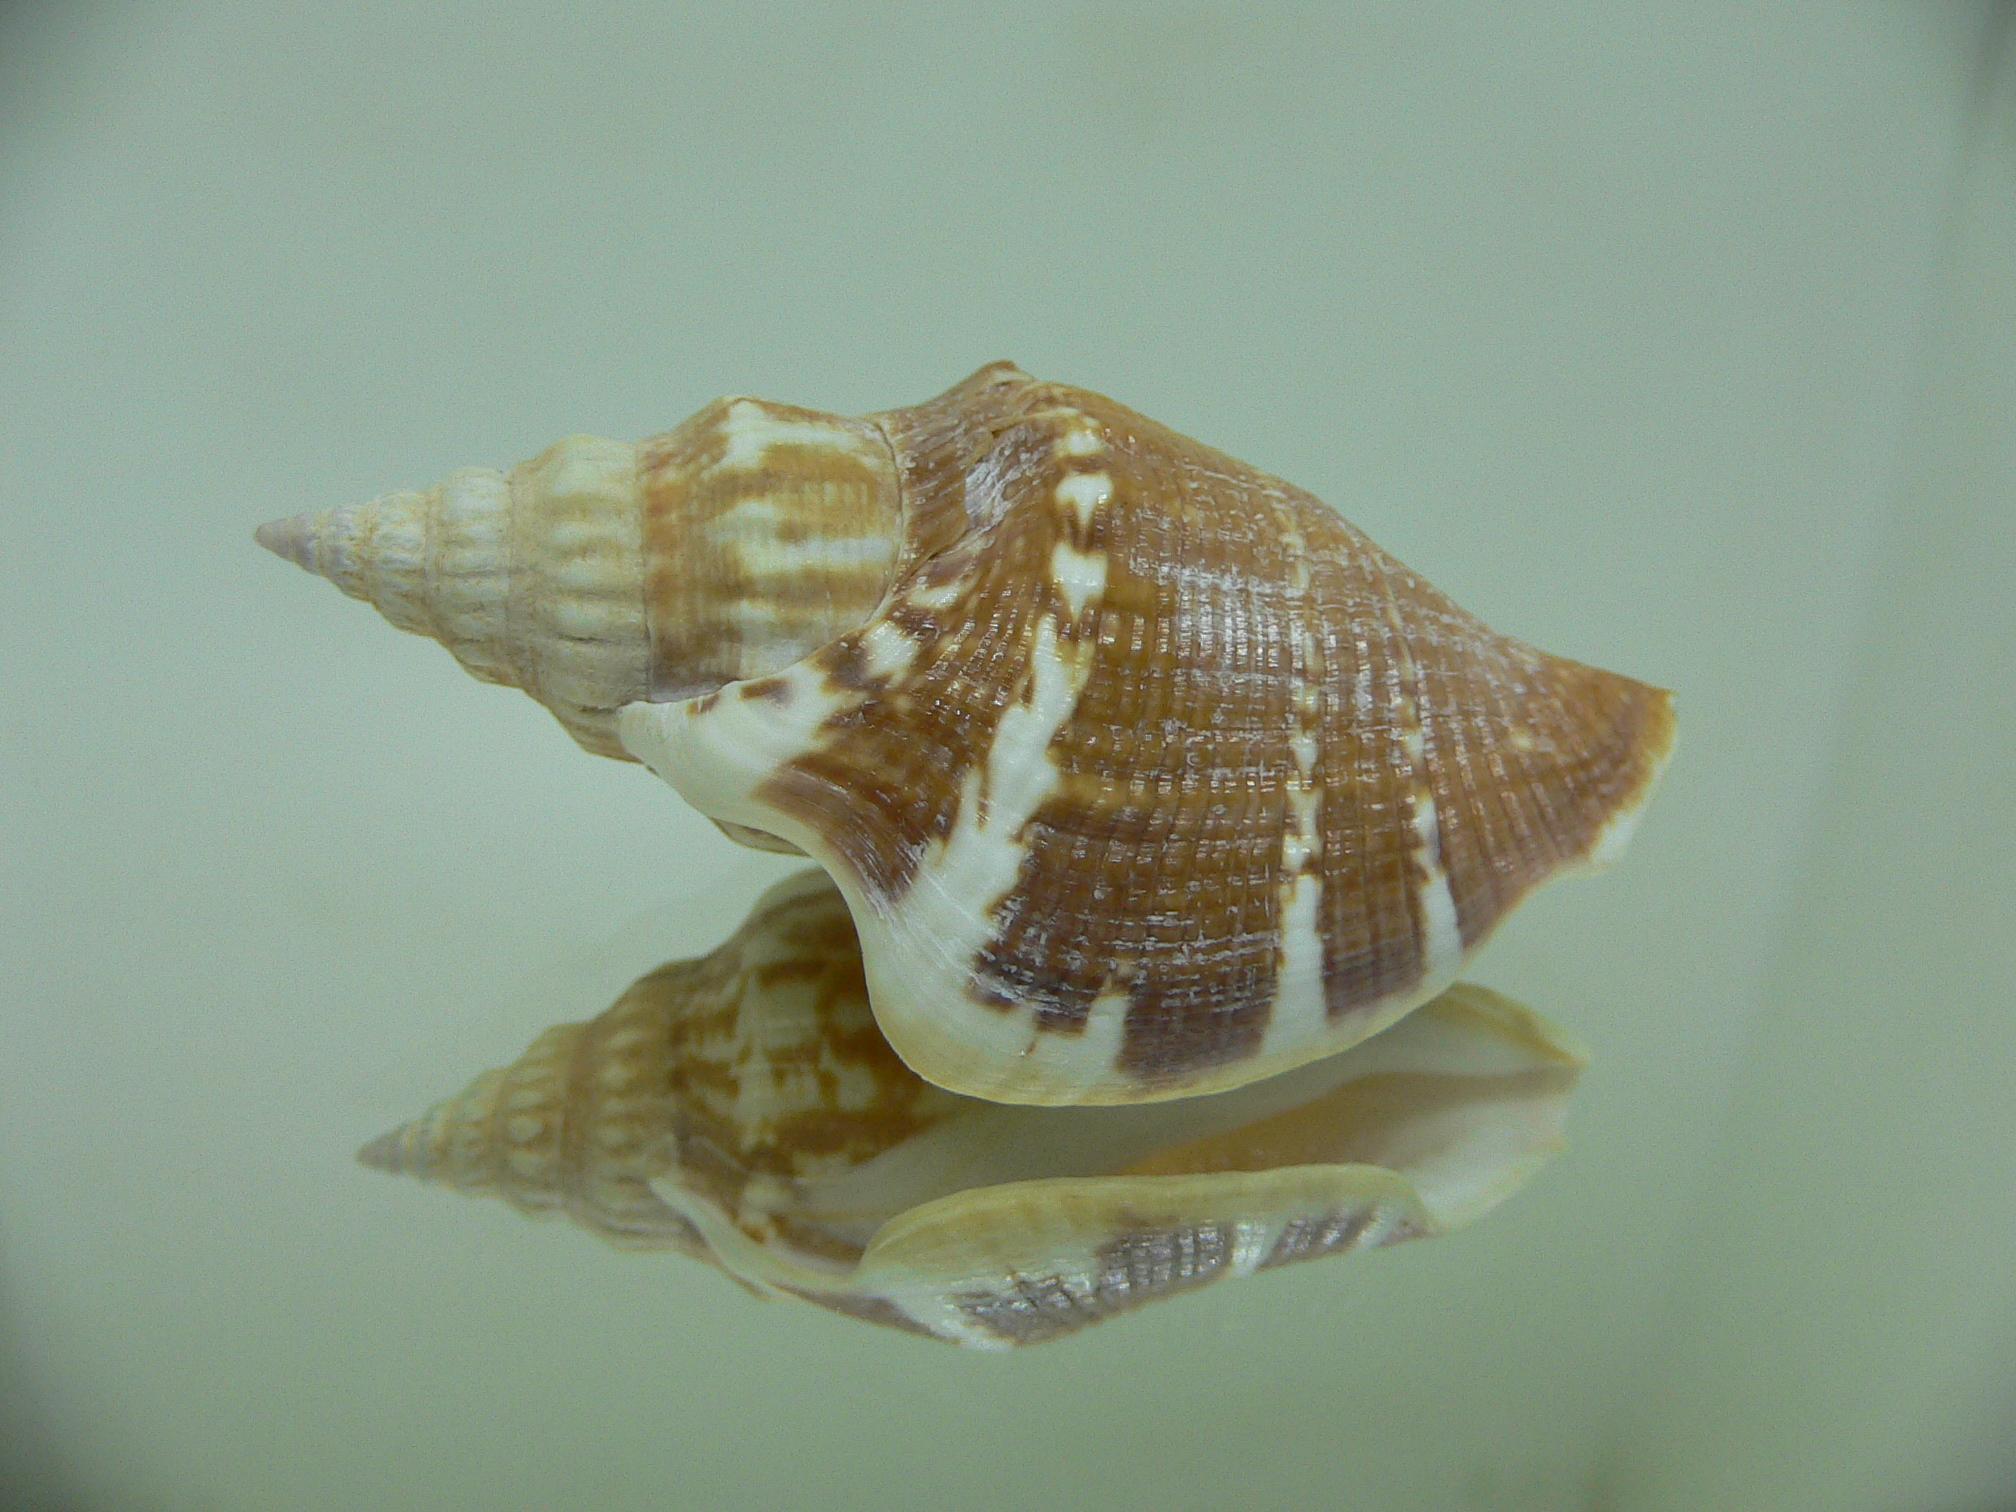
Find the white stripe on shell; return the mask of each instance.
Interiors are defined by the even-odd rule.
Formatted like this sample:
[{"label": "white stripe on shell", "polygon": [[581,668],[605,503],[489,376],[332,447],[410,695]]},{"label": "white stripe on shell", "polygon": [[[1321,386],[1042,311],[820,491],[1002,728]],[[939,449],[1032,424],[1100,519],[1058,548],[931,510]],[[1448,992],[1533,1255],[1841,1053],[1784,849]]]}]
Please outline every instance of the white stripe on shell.
[{"label": "white stripe on shell", "polygon": [[[884,919],[900,960],[927,959],[955,981],[968,982],[972,961],[995,935],[994,910],[1015,887],[1027,849],[1026,827],[1038,808],[1057,791],[1061,776],[1048,748],[1074,710],[1092,668],[1091,646],[1059,642],[1052,616],[1040,617],[1029,657],[1030,695],[1003,712],[983,766],[966,773],[956,818],[948,835],[926,853],[909,890]],[[1012,1082],[1097,1081],[1110,1063],[1124,1025],[1125,998],[1096,1002],[1082,1033],[1057,1035],[1036,1029],[1033,1009],[976,1008],[960,1014],[956,1037],[942,1030],[947,1004],[929,1001],[930,983],[876,970],[881,951],[869,954],[869,988],[880,1012],[890,1011],[941,1042],[939,1053],[955,1058],[960,1068],[1013,1067]],[[892,1041],[902,1040],[892,1023]]]},{"label": "white stripe on shell", "polygon": [[[1323,886],[1321,862],[1320,693],[1306,672],[1317,665],[1319,652],[1314,627],[1303,613],[1298,615],[1297,663],[1290,687],[1288,749],[1295,765],[1288,775],[1278,906],[1280,949],[1274,996],[1259,1056],[1289,1060],[1305,1057],[1334,1038],[1328,1015],[1320,909]],[[1294,518],[1283,512],[1283,545],[1294,565],[1293,585],[1300,605],[1305,605],[1310,584],[1305,544]]]},{"label": "white stripe on shell", "polygon": [[783,541],[774,536],[758,536],[721,531],[721,536],[744,573],[752,579],[869,569],[882,574],[897,558],[897,544],[888,536],[808,536],[796,541]]},{"label": "white stripe on shell", "polygon": [[1073,511],[1082,529],[1089,528],[1093,516],[1111,500],[1113,489],[1111,478],[1104,472],[1070,473],[1057,484],[1055,494],[1057,502]]},{"label": "white stripe on shell", "polygon": [[1411,854],[1420,879],[1418,892],[1422,930],[1422,967],[1425,981],[1442,981],[1453,978],[1463,953],[1459,921],[1448,874],[1440,858],[1439,826],[1433,796],[1423,790],[1412,799],[1410,822],[1416,841]]},{"label": "white stripe on shell", "polygon": [[1458,917],[1448,874],[1441,853],[1438,818],[1428,770],[1425,723],[1417,693],[1421,678],[1397,607],[1389,595],[1384,616],[1392,631],[1399,685],[1395,696],[1395,713],[1414,785],[1409,798],[1408,822],[1414,838],[1409,855],[1417,877],[1416,906],[1420,940],[1421,977],[1415,991],[1423,996],[1439,990],[1453,980],[1463,955]]},{"label": "white stripe on shell", "polygon": [[1098,431],[1085,422],[1068,426],[1055,444],[1055,450],[1059,456],[1067,458],[1079,458],[1096,455],[1104,451],[1104,441]]},{"label": "white stripe on shell", "polygon": [[809,447],[850,454],[878,465],[886,463],[886,455],[878,448],[862,426],[837,420],[804,420],[779,417],[762,400],[738,399],[731,401],[719,425],[728,445],[715,470],[742,471],[760,469],[770,448],[779,445]]},{"label": "white stripe on shell", "polygon": [[1053,549],[1050,567],[1051,576],[1074,621],[1081,615],[1087,603],[1103,594],[1107,576],[1107,557],[1102,552],[1080,553],[1066,540],[1059,540]]}]

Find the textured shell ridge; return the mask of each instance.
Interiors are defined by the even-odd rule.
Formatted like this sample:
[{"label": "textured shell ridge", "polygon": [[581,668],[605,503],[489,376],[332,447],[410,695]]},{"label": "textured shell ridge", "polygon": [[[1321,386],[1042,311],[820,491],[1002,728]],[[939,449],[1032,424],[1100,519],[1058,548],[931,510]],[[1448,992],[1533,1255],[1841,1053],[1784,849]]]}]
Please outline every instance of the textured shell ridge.
[{"label": "textured shell ridge", "polygon": [[868,617],[887,589],[899,545],[894,461],[874,423],[736,396],[714,402],[672,430],[633,444],[571,435],[511,470],[466,467],[434,487],[260,526],[259,543],[375,606],[397,627],[438,640],[478,679],[519,687],[547,707],[587,750],[629,760],[615,730],[618,710],[632,702],[678,700],[786,667]]},{"label": "textured shell ridge", "polygon": [[[1518,895],[1595,847],[1602,830],[1562,824],[1558,808],[1591,802],[1604,822],[1640,801],[1657,767],[1664,695],[1495,635],[1369,543],[1319,501],[1103,399],[994,365],[927,405],[878,417],[898,462],[905,538],[894,581],[870,621],[779,674],[692,704],[632,712],[623,738],[703,812],[785,838],[833,869],[856,909],[879,1015],[899,1052],[930,1080],[1009,1102],[1112,1101],[1192,1093],[1265,1075],[1371,1034],[1442,990]],[[1637,721],[1614,745],[1614,771],[1540,768],[1577,737],[1562,692]]]}]

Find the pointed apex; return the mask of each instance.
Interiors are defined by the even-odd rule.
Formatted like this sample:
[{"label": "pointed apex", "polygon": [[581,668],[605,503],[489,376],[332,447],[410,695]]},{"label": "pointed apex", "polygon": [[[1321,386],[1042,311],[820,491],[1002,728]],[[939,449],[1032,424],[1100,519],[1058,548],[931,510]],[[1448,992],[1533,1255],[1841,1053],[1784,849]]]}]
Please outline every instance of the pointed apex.
[{"label": "pointed apex", "polygon": [[419,496],[394,494],[360,505],[298,515],[265,523],[254,532],[258,545],[331,582],[350,596],[372,603],[402,628],[412,629],[399,618],[399,591],[418,568],[420,532],[407,526],[411,511],[409,502]]},{"label": "pointed apex", "polygon": [[509,475],[494,468],[463,468],[429,490],[393,492],[356,504],[269,522],[255,532],[256,543],[374,607],[396,628],[435,639],[479,680],[521,688],[547,707],[591,752],[629,760],[615,732],[615,710],[650,695],[653,650],[645,615],[646,584],[635,447],[573,437]]},{"label": "pointed apex", "polygon": [[357,1150],[356,1158],[359,1163],[369,1168],[395,1174],[402,1174],[408,1170],[404,1145],[405,1125],[379,1136]]},{"label": "pointed apex", "polygon": [[262,547],[310,572],[314,572],[314,548],[316,536],[316,517],[312,515],[298,515],[262,524],[255,530],[255,540]]}]

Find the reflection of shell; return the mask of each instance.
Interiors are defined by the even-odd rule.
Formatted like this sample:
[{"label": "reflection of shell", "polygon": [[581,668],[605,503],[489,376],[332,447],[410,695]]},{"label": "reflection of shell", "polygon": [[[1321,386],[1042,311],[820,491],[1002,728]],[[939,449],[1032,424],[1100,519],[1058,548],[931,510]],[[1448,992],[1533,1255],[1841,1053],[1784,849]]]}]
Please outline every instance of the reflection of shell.
[{"label": "reflection of shell", "polygon": [[798,1296],[853,1316],[980,1348],[1039,1341],[1211,1280],[1440,1231],[1476,1217],[1521,1184],[1552,1148],[1580,1059],[1536,1016],[1483,989],[1459,985],[1357,1049],[1221,1096],[1112,1108],[1034,1108],[983,1103],[927,1085],[900,1063],[875,1028],[847,907],[825,876],[809,871],[771,890],[735,937],[705,959],[669,964],[641,979],[599,1019],[547,1030],[522,1058],[360,1152],[365,1163],[475,1192],[499,1193],[527,1212],[563,1211],[619,1245],[685,1249],[766,1293]]},{"label": "reflection of shell", "polygon": [[260,539],[445,644],[477,675],[526,687],[593,749],[636,755],[733,835],[799,848],[831,872],[854,914],[877,1020],[904,1061],[941,1087],[1006,1102],[1107,1104],[1229,1089],[1346,1048],[1439,993],[1512,905],[1547,876],[1618,853],[1669,751],[1674,726],[1667,694],[1492,633],[1309,496],[1099,397],[994,365],[928,404],[853,421],[738,398],[635,448],[576,437],[512,473],[462,472],[434,491],[264,527]]}]

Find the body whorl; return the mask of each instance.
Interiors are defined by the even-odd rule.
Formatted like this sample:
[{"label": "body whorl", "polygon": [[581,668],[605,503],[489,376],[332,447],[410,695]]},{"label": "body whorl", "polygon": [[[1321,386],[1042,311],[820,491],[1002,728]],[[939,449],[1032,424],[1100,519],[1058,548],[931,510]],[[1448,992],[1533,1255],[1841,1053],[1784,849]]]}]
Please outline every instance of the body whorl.
[{"label": "body whorl", "polygon": [[903,537],[892,589],[866,623],[780,672],[681,703],[632,706],[619,723],[624,743],[711,817],[784,837],[830,868],[855,911],[878,1017],[895,1048],[928,1079],[1001,1101],[1103,1103],[1222,1090],[1350,1045],[1434,995],[1526,891],[1560,870],[1606,859],[1620,848],[1670,749],[1674,718],[1663,690],[1545,654],[1483,626],[1309,495],[1100,397],[994,365],[929,404],[876,416],[899,469]]}]

